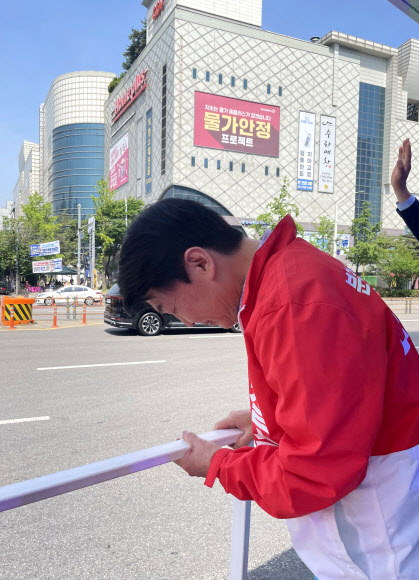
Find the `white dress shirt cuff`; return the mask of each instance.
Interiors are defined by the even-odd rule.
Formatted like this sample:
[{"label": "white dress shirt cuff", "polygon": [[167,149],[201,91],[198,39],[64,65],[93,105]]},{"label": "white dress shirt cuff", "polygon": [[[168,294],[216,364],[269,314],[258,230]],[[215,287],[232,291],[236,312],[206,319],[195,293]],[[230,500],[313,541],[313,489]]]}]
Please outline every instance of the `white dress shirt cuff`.
[{"label": "white dress shirt cuff", "polygon": [[397,208],[400,211],[402,211],[409,208],[414,203],[416,199],[414,195],[411,195],[407,200],[401,203],[396,202]]}]

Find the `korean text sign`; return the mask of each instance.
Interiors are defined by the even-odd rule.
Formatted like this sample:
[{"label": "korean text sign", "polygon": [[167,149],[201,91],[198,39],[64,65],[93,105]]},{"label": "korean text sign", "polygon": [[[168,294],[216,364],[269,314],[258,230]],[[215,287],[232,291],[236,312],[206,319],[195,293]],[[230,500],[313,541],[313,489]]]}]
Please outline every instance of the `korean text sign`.
[{"label": "korean text sign", "polygon": [[234,151],[275,157],[279,157],[279,141],[280,107],[268,105],[199,92],[195,92],[195,108],[194,141],[195,146],[199,146],[217,149]]},{"label": "korean text sign", "polygon": [[145,189],[145,193],[151,193],[152,189],[152,108],[146,114],[146,162]]},{"label": "korean text sign", "polygon": [[336,118],[322,115],[320,118],[320,127],[319,172],[319,181],[318,192],[334,193],[334,176],[335,154],[336,126]]},{"label": "korean text sign", "polygon": [[126,133],[116,144],[111,147],[110,152],[110,165],[109,184],[110,190],[116,189],[129,181],[129,146],[128,133]]},{"label": "korean text sign", "polygon": [[297,185],[297,190],[309,191],[313,191],[314,177],[314,154],[315,132],[315,114],[306,112],[300,111],[299,122],[299,139]]},{"label": "korean text sign", "polygon": [[58,240],[53,242],[31,245],[30,246],[30,257],[49,255],[60,254],[60,241]]},{"label": "korean text sign", "polygon": [[32,269],[33,273],[43,273],[58,272],[62,270],[62,258],[58,259],[32,262]]}]

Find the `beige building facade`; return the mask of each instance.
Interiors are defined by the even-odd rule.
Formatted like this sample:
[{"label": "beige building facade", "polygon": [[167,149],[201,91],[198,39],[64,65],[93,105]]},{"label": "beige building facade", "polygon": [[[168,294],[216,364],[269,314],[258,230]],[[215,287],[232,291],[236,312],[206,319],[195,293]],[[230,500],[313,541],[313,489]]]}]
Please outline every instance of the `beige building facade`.
[{"label": "beige building facade", "polygon": [[[419,145],[418,103],[419,95],[416,86],[419,76],[418,41],[410,39],[400,48],[390,47],[333,31],[321,38],[308,42],[261,30],[262,2],[181,0],[143,0],[147,10],[148,45],[105,103],[105,175],[110,177],[119,198],[137,196],[148,204],[164,197],[184,197],[201,200],[235,223],[245,225],[256,220],[278,193],[286,177],[293,202],[300,208],[299,220],[307,232],[314,231],[321,215],[334,220],[338,209],[338,227],[347,231],[354,216],[359,214],[365,200],[372,204],[374,222],[381,221],[388,233],[403,233],[404,225],[395,210],[395,199],[389,182],[400,142],[408,136],[414,147]],[[409,184],[413,192],[419,192],[419,169],[413,168]]]}]

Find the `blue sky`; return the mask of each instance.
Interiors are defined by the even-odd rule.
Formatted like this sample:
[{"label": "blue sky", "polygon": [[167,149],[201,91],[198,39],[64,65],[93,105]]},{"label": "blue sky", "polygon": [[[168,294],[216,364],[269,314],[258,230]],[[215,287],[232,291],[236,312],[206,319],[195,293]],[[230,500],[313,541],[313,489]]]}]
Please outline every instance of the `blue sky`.
[{"label": "blue sky", "polygon": [[[52,81],[61,74],[78,70],[97,70],[120,73],[123,53],[128,43],[128,36],[132,27],[139,28],[146,12],[140,0],[125,0],[118,2],[107,0],[73,0],[69,3],[50,0],[14,0],[3,4],[0,40],[0,57],[2,113],[0,117],[0,208],[13,196],[13,189],[18,178],[18,153],[24,139],[39,143],[38,111],[47,94]],[[285,35],[308,40],[313,36],[322,36],[332,29],[396,47],[412,37],[419,38],[419,26],[386,0],[296,0],[292,2],[283,0],[263,0],[263,28]]]}]

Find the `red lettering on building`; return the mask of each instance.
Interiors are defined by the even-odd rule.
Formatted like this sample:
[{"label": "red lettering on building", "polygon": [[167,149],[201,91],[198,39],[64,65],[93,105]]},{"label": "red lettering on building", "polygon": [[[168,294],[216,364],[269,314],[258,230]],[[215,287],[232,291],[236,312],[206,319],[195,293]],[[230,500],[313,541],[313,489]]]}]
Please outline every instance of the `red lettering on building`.
[{"label": "red lettering on building", "polygon": [[145,70],[140,73],[136,75],[134,80],[132,84],[121,96],[117,98],[114,104],[114,113],[112,123],[115,123],[118,118],[124,113],[139,95],[145,90],[147,86],[146,77],[146,72]]},{"label": "red lettering on building", "polygon": [[156,20],[160,15],[164,7],[164,0],[158,0],[158,1],[154,7],[153,10],[153,20]]}]

